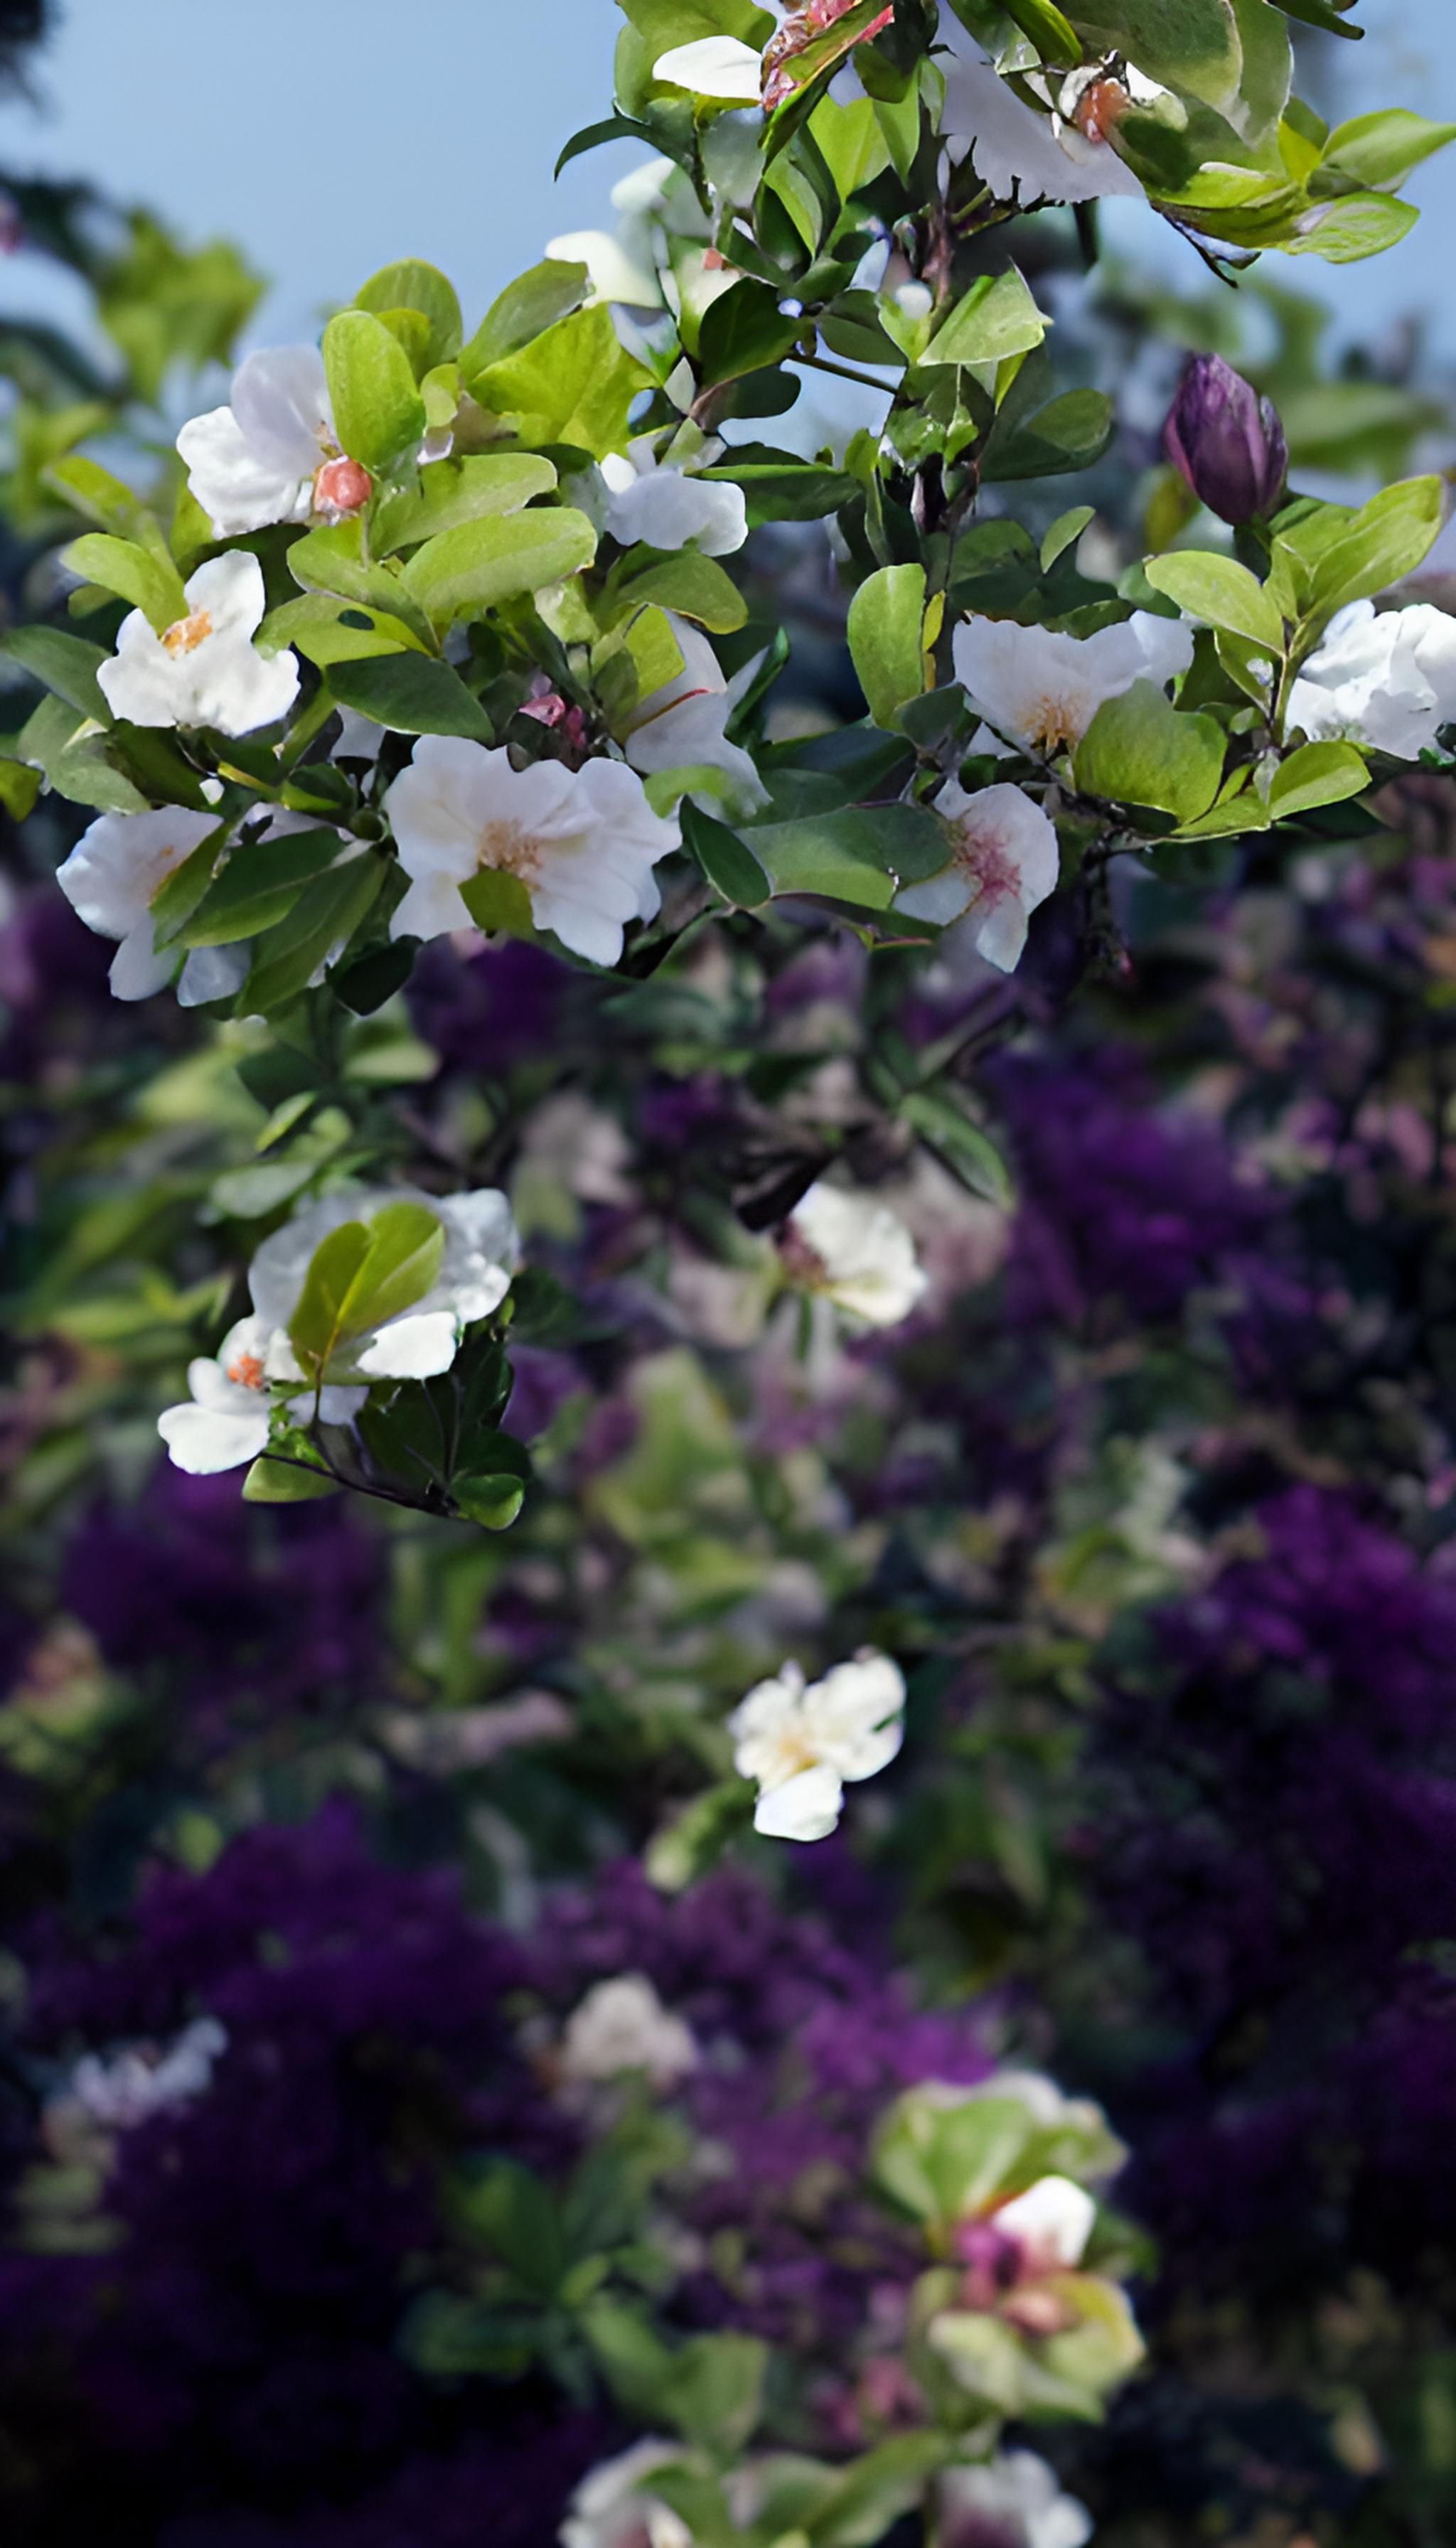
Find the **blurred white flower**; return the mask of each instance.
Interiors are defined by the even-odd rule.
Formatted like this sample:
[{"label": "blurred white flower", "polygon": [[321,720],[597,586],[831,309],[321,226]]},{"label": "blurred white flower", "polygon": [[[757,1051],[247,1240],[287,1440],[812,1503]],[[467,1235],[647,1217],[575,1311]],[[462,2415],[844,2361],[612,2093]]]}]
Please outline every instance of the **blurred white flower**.
[{"label": "blurred white flower", "polygon": [[713,36],[671,48],[655,59],[653,78],[686,89],[696,96],[757,105],[762,94],[763,56],[747,44],[727,36]]},{"label": "blurred white flower", "polygon": [[610,494],[604,527],[625,547],[640,541],[663,551],[678,551],[691,544],[706,556],[726,556],[743,546],[748,534],[746,499],[737,484],[706,480],[675,465],[659,465],[654,456],[650,435],[630,442],[626,455],[610,454],[599,465]]},{"label": "blurred white flower", "polygon": [[1075,2267],[1080,2262],[1096,2218],[1096,2204],[1084,2188],[1060,2174],[1050,2174],[1035,2182],[1027,2191],[998,2207],[992,2216],[994,2227],[1021,2246],[1029,2273]]},{"label": "blurred white flower", "polygon": [[348,1221],[366,1221],[387,1205],[407,1202],[423,1207],[443,1225],[446,1242],[436,1282],[426,1295],[375,1330],[349,1339],[331,1368],[344,1382],[429,1377],[449,1369],[465,1326],[490,1315],[504,1297],[518,1258],[518,1239],[505,1196],[493,1188],[440,1198],[409,1186],[370,1189],[338,1188],[311,1205],[263,1241],[250,1267],[249,1284],[254,1309],[268,1331],[267,1378],[296,1383],[303,1377],[286,1336],[313,1255],[322,1239]]},{"label": "blurred white flower", "polygon": [[1441,727],[1456,718],[1456,619],[1427,602],[1380,613],[1372,600],[1362,598],[1337,613],[1292,686],[1288,725],[1302,730],[1310,740],[1345,739],[1410,762],[1435,744]]},{"label": "blurred white flower", "polygon": [[1061,2491],[1054,2471],[1034,2452],[999,2453],[988,2464],[948,2469],[938,2483],[937,2548],[1083,2548],[1093,2533],[1093,2521],[1081,2503]]},{"label": "blurred white flower", "polygon": [[750,753],[727,739],[726,727],[757,669],[757,659],[729,681],[705,633],[677,613],[665,612],[682,658],[682,670],[635,706],[623,748],[632,767],[642,773],[699,769],[719,771],[727,783],[721,804],[711,790],[699,790],[694,799],[710,810],[730,809],[745,814],[767,802],[767,795]]},{"label": "blurred white flower", "polygon": [[953,829],[952,864],[938,875],[901,889],[894,908],[913,917],[946,925],[970,914],[978,953],[1002,971],[1014,971],[1025,948],[1029,916],[1055,889],[1059,865],[1056,831],[1045,812],[1019,788],[1006,782],[969,794],[951,778],[934,799],[935,809]]},{"label": "blurred white flower", "polygon": [[1025,204],[1043,200],[1072,204],[1115,195],[1146,200],[1142,184],[1106,139],[1092,136],[1054,110],[1042,115],[1019,98],[950,7],[941,6],[939,43],[947,49],[935,55],[947,82],[942,128],[949,156],[956,163],[971,153],[977,175],[1000,201],[1017,196]]},{"label": "blurred white flower", "polygon": [[247,357],[234,376],[228,404],[190,420],[178,433],[176,446],[186,466],[191,490],[221,540],[278,523],[307,520],[314,505],[314,481],[320,467],[339,454],[322,358],[316,346],[302,345],[258,351]]},{"label": "blurred white flower", "polygon": [[728,1720],[738,1774],[759,1785],[754,1828],[769,1836],[810,1843],[835,1829],[842,1808],[844,1782],[872,1776],[895,1758],[902,1744],[905,1684],[893,1661],[867,1650],[808,1686],[798,1666],[789,1661],[774,1678],[752,1688]]},{"label": "blurred white flower", "polygon": [[127,2130],[202,2094],[210,2087],[213,2068],[227,2048],[228,2039],[222,2025],[210,2017],[194,2020],[168,2046],[130,2046],[108,2057],[87,2053],[77,2063],[68,2083],[68,2092],[92,2120],[112,2130]]},{"label": "blurred white flower", "polygon": [[57,871],[57,882],[82,921],[96,933],[121,941],[108,975],[113,993],[122,1000],[141,999],[162,988],[177,966],[177,950],[155,953],[150,905],[167,878],[219,824],[215,813],[168,807],[137,814],[104,813],[91,823]]},{"label": "blurred white flower", "polygon": [[648,2436],[624,2452],[589,2471],[573,2494],[569,2513],[559,2532],[560,2548],[694,2548],[690,2533],[678,2515],[652,2496],[645,2483],[657,2471],[681,2459],[681,2446]]},{"label": "blurred white flower", "polygon": [[666,2089],[696,2066],[699,2052],[687,2024],[665,2008],[649,1978],[631,1971],[600,1981],[591,1988],[566,2023],[561,2046],[561,2068],[568,2080],[604,2081],[630,2070],[644,2072],[655,2089]]},{"label": "blurred white flower", "polygon": [[620,763],[594,758],[575,772],[559,761],[543,760],[517,771],[504,748],[491,750],[464,738],[424,737],[415,745],[410,765],[394,782],[385,801],[404,869],[412,882],[391,923],[392,935],[431,938],[474,925],[459,888],[485,868],[516,876],[525,888],[536,927],[554,930],[565,946],[592,961],[608,966],[620,959],[625,923],[653,917],[660,906],[654,864],[679,846],[679,826],[652,813],[639,777]]},{"label": "blurred white flower", "polygon": [[300,688],[298,659],[290,649],[264,656],[251,641],[265,613],[262,566],[250,552],[234,551],[204,563],[185,584],[188,613],[158,635],[140,609],[133,610],[122,623],[113,660],[98,667],[97,681],[115,716],[143,727],[210,726],[228,736],[240,736],[285,716]]},{"label": "blurred white flower", "polygon": [[594,228],[561,235],[548,240],[545,253],[549,259],[586,264],[592,294],[601,299],[644,310],[660,309],[664,295],[651,255],[645,255],[627,224],[617,234]]},{"label": "blurred white flower", "polygon": [[1193,630],[1181,621],[1138,610],[1128,619],[1084,638],[1001,619],[973,615],[956,630],[953,647],[956,674],[975,707],[997,735],[1034,757],[1046,758],[1081,741],[1099,707],[1144,679],[1163,686],[1191,666],[1194,643]]},{"label": "blurred white flower", "polygon": [[810,1187],[792,1211],[779,1249],[796,1288],[825,1297],[837,1307],[871,1326],[891,1326],[908,1317],[926,1290],[926,1278],[917,1261],[913,1240],[904,1226],[885,1206],[863,1194],[848,1192],[820,1181]]},{"label": "blurred white flower", "polygon": [[[192,1475],[214,1475],[259,1458],[267,1446],[272,1403],[270,1357],[277,1339],[267,1320],[253,1315],[233,1324],[215,1358],[197,1357],[188,1366],[189,1401],[163,1410],[156,1423],[173,1465]],[[329,1386],[320,1393],[319,1412],[326,1422],[350,1420],[367,1395],[366,1388]],[[314,1398],[311,1392],[291,1402],[291,1410],[303,1418],[313,1413]]]}]

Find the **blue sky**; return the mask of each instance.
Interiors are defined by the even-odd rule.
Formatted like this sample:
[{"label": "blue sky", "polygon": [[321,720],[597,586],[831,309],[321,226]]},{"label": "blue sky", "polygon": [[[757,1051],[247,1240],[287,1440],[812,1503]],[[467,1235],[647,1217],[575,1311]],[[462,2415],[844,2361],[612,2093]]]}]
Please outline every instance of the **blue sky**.
[{"label": "blue sky", "polygon": [[[555,185],[550,170],[563,138],[607,111],[616,11],[608,0],[65,0],[60,31],[36,71],[40,104],[0,107],[0,169],[88,177],[124,200],[146,200],[191,237],[230,233],[274,281],[253,338],[276,343],[313,332],[323,308],[347,298],[376,266],[402,253],[421,254],[444,266],[459,286],[468,323],[554,233],[607,221],[607,187],[640,153],[621,143],[575,163]],[[1424,310],[1436,343],[1456,358],[1456,313],[1446,243],[1456,232],[1456,151],[1418,173],[1410,189],[1424,217],[1403,247],[1367,266],[1329,270],[1311,258],[1271,266],[1329,299],[1344,335],[1378,335],[1402,311]],[[1364,45],[1329,46],[1344,74],[1341,113],[1396,103],[1456,121],[1456,34],[1449,0],[1363,0]],[[62,317],[80,314],[53,270],[22,253],[0,277],[0,306]],[[1132,207],[1121,236],[1196,284],[1197,260],[1150,217]]]}]

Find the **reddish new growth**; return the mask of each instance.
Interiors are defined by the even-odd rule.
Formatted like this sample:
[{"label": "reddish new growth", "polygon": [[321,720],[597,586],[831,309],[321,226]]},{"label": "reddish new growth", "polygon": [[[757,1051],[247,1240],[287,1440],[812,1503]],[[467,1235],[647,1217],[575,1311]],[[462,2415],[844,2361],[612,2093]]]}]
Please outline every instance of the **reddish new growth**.
[{"label": "reddish new growth", "polygon": [[358,512],[368,500],[372,492],[373,482],[369,472],[358,462],[348,457],[340,457],[323,463],[315,475],[313,500],[316,511],[337,518]]},{"label": "reddish new growth", "polygon": [[521,706],[519,713],[543,726],[557,738],[561,758],[577,767],[590,751],[590,735],[584,711],[551,687],[543,676],[537,676],[531,693]]},{"label": "reddish new growth", "polygon": [[1132,103],[1129,91],[1116,78],[1101,78],[1090,83],[1080,94],[1072,120],[1087,138],[1097,142],[1107,143]]},{"label": "reddish new growth", "polygon": [[[766,111],[773,111],[801,84],[800,75],[787,65],[858,4],[858,0],[807,0],[807,5],[788,14],[764,52],[763,100]],[[891,23],[894,6],[885,7],[851,43],[869,41]]]}]

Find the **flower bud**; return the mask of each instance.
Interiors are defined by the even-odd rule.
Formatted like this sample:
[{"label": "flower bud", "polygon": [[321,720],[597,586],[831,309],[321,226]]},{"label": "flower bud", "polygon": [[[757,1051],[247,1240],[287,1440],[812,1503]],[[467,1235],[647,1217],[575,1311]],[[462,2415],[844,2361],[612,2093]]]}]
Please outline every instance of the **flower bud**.
[{"label": "flower bud", "polygon": [[370,474],[359,462],[347,457],[340,457],[324,463],[315,475],[313,500],[315,510],[334,519],[358,512],[369,500],[374,485]]},{"label": "flower bud", "polygon": [[1199,355],[1189,364],[1164,429],[1164,450],[1203,503],[1227,523],[1238,527],[1272,514],[1283,497],[1288,473],[1288,448],[1277,409],[1218,355]]}]

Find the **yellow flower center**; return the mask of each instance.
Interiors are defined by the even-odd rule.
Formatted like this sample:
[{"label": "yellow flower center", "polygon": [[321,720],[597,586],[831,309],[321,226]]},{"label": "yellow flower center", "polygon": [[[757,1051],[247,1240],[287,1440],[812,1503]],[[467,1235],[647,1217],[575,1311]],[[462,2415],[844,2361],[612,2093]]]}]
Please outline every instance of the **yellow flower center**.
[{"label": "yellow flower center", "polygon": [[478,835],[477,865],[525,879],[534,877],[540,868],[540,848],[535,838],[517,823],[507,820],[493,820],[483,825]]},{"label": "yellow flower center", "polygon": [[191,654],[213,634],[213,624],[210,614],[205,610],[197,610],[171,624],[162,634],[161,643],[170,656],[174,658]]},{"label": "yellow flower center", "polygon": [[1072,706],[1065,698],[1046,694],[1038,701],[1028,714],[1025,729],[1029,741],[1034,748],[1048,757],[1057,750],[1075,743],[1080,739],[1080,722]]},{"label": "yellow flower center", "polygon": [[262,1390],[264,1383],[264,1365],[261,1357],[245,1351],[239,1351],[225,1365],[225,1376],[231,1383],[253,1390]]}]

